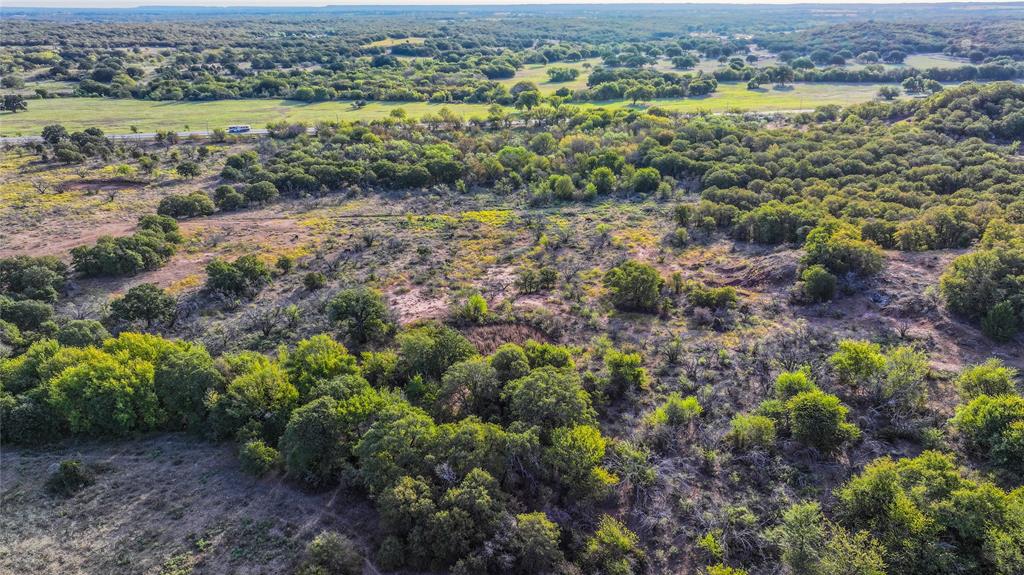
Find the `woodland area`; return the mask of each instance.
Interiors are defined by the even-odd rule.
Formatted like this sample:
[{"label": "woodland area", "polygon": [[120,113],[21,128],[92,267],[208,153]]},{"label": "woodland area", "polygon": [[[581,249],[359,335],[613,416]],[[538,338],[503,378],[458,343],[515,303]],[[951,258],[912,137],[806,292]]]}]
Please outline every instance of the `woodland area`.
[{"label": "woodland area", "polygon": [[[81,15],[82,23],[57,25],[43,13],[3,19],[2,79],[42,67],[77,97],[96,88],[108,98],[290,97],[419,100],[487,103],[486,116],[467,118],[448,108],[415,118],[400,106],[375,120],[270,123],[265,134],[159,132],[153,139],[115,139],[99,128],[68,129],[56,118],[32,142],[6,143],[0,156],[0,437],[5,478],[0,491],[0,571],[16,573],[412,573],[804,575],[1024,574],[1024,85],[1020,84],[1022,21],[1004,17],[1011,4],[980,9],[967,24],[941,5],[913,24],[877,6],[872,20],[810,15],[794,7],[769,7],[759,24],[742,7],[721,27],[696,19],[686,34],[662,32],[657,8],[615,28],[613,6],[572,24],[566,6],[494,19],[482,8],[410,22],[383,9],[337,16],[253,10],[218,36],[231,13],[198,11],[187,32],[173,11]],[[917,95],[782,114],[684,114],[659,106],[582,107],[581,100],[682,98],[729,81],[782,83],[842,73],[882,74]],[[546,64],[551,83],[575,83],[564,93],[509,82],[527,63]],[[968,63],[925,71],[902,67],[896,57],[940,52]],[[722,68],[695,69],[710,58]]]}]

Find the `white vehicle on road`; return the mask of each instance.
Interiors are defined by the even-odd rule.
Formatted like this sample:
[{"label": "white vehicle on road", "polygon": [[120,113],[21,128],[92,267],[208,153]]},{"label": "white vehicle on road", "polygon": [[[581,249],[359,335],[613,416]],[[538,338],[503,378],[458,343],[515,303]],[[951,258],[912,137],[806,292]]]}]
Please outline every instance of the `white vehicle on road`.
[{"label": "white vehicle on road", "polygon": [[252,128],[248,125],[234,125],[228,127],[227,130],[228,133],[236,134],[239,133],[248,133]]}]

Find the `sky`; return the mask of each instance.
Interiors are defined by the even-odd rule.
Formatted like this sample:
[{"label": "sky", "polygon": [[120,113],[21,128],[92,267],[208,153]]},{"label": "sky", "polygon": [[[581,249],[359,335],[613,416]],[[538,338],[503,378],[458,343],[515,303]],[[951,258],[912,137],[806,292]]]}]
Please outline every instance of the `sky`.
[{"label": "sky", "polygon": [[[556,0],[550,3],[537,0],[505,0],[501,1],[489,0],[0,0],[0,9],[5,7],[100,8],[128,8],[142,6],[203,6],[226,7],[256,6],[295,7],[312,7],[332,5],[491,5],[524,4],[629,4],[633,3],[686,4],[853,4],[859,3],[882,4],[915,3],[935,3],[935,0],[904,0],[900,2],[889,0],[742,0],[735,1],[713,0]],[[959,0],[968,3],[1010,2],[1014,0]]]}]

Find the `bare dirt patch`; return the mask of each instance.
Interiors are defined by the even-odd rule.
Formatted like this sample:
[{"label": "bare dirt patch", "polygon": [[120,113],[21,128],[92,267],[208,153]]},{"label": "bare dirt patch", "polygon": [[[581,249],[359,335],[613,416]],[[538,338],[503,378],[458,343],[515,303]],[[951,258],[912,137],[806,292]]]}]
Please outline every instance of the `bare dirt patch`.
[{"label": "bare dirt patch", "polygon": [[[185,435],[165,435],[130,441],[68,444],[39,450],[6,449],[3,454],[0,520],[0,573],[48,575],[103,574],[253,574],[290,573],[301,558],[306,542],[321,531],[329,528],[349,535],[365,549],[376,528],[376,515],[362,497],[342,491],[308,494],[276,476],[257,480],[241,472],[231,446],[211,444]],[[96,482],[66,499],[48,492],[43,484],[53,469],[65,459],[78,459],[97,471]],[[377,572],[368,564],[366,573]]]}]

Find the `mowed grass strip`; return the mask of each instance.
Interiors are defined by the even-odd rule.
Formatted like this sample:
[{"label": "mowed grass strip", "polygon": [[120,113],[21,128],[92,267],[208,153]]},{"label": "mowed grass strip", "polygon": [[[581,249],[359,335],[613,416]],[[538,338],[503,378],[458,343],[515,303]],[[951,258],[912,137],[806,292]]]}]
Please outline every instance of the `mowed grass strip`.
[{"label": "mowed grass strip", "polygon": [[[279,120],[313,123],[324,120],[371,120],[384,117],[399,107],[413,117],[436,113],[445,107],[467,119],[486,116],[489,104],[434,104],[422,102],[372,102],[358,109],[349,102],[328,102],[310,103],[286,100],[252,99],[193,102],[92,98],[29,100],[27,112],[0,114],[0,136],[37,135],[45,125],[60,123],[72,131],[96,126],[111,134],[131,133],[133,125],[140,133],[161,130],[206,130],[236,124],[247,124],[257,128]],[[797,84],[779,90],[770,86],[760,90],[747,90],[743,83],[722,83],[714,94],[702,97],[652,100],[638,106],[654,106],[682,112],[723,112],[736,110],[770,112],[809,109],[828,104],[848,105],[870,100],[876,96],[880,84]],[[633,105],[627,101],[581,103],[585,107],[623,107]]]}]

